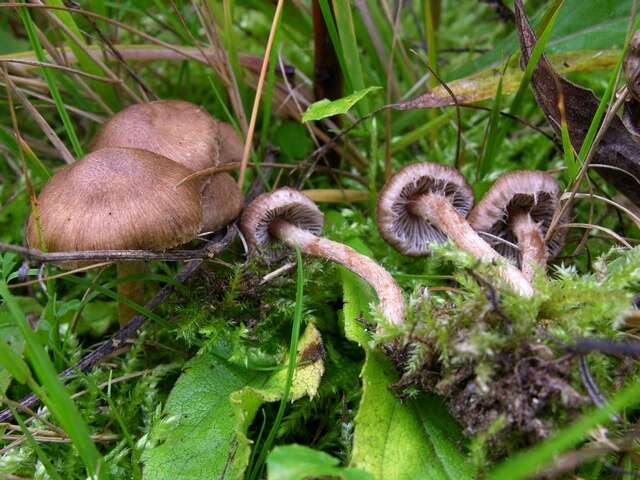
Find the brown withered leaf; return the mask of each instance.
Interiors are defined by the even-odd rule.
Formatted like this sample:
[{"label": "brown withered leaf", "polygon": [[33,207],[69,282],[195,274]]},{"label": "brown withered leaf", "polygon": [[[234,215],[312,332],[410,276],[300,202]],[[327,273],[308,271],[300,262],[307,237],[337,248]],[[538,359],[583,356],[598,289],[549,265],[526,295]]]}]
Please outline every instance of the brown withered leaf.
[{"label": "brown withered leaf", "polygon": [[[516,67],[504,69],[492,67],[481,71],[470,76],[447,82],[447,87],[453,92],[459,104],[471,104],[496,97],[499,82],[502,78],[502,94],[507,95],[516,92],[521,82],[523,74],[521,70]],[[610,69],[615,66],[621,53],[618,49],[605,50],[568,52],[559,53],[550,57],[551,64],[562,74],[577,72],[585,72],[604,69]],[[454,106],[455,102],[447,89],[440,85],[410,100],[392,105],[394,109],[401,110],[437,108]]]},{"label": "brown withered leaf", "polygon": [[[542,55],[535,69],[531,83],[537,101],[556,133],[560,133],[560,114],[558,106],[561,92],[564,99],[565,116],[572,145],[579,152],[599,104],[599,99],[589,90],[572,83],[557,73],[546,58]],[[610,125],[596,149],[592,164],[606,166],[596,169],[601,176],[636,205],[640,205],[640,145],[636,142],[619,117],[614,115]],[[525,66],[530,58],[536,43],[536,38],[525,14],[522,0],[515,0],[514,4],[517,29],[522,53],[521,64]]]}]

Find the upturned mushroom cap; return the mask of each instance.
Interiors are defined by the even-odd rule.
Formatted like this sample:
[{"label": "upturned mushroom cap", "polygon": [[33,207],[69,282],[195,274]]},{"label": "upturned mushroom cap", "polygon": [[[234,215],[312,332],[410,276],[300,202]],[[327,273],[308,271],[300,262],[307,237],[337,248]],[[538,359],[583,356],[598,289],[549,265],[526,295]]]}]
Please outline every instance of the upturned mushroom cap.
[{"label": "upturned mushroom cap", "polygon": [[[527,212],[535,222],[539,224],[543,237],[547,232],[551,221],[558,206],[560,197],[562,193],[560,185],[552,176],[544,172],[536,171],[517,171],[502,175],[474,208],[469,216],[469,222],[474,229],[480,232],[485,232],[513,243],[517,243],[515,236],[509,227],[511,215],[520,212]],[[512,258],[518,258],[518,251],[509,245],[486,235],[485,240],[493,246],[500,254]],[[546,244],[547,251],[549,258],[553,258],[560,250],[564,242],[565,235],[563,230],[559,230]]]},{"label": "upturned mushroom cap", "polygon": [[440,194],[448,199],[453,207],[465,218],[473,205],[473,193],[465,178],[454,168],[434,163],[424,162],[407,166],[398,171],[386,184],[379,194],[377,208],[377,223],[382,236],[387,242],[406,255],[425,255],[429,253],[429,243],[444,243],[447,239],[446,234],[429,222],[412,214],[409,207],[411,202],[421,195],[432,193]]},{"label": "upturned mushroom cap", "polygon": [[196,171],[222,163],[237,161],[242,157],[242,141],[231,126],[217,121],[203,108],[192,103],[179,100],[161,100],[131,105],[115,115],[105,123],[95,136],[90,145],[90,152],[107,147],[120,147],[144,149],[166,157]]},{"label": "upturned mushroom cap", "polygon": [[261,194],[246,207],[241,218],[241,229],[249,243],[259,248],[267,247],[272,241],[272,237],[269,232],[270,224],[277,219],[282,219],[294,225],[315,235],[319,235],[322,231],[324,218],[322,213],[312,200],[300,192],[291,188],[285,187],[274,191]]},{"label": "upturned mushroom cap", "polygon": [[[202,222],[201,195],[203,185],[201,181],[188,182],[175,189],[175,185],[192,171],[170,160],[145,150],[118,148],[105,148],[89,154],[79,161],[64,168],[55,174],[44,188],[38,198],[38,209],[43,243],[48,251],[123,249],[149,249],[162,250],[182,244],[192,239],[200,230]],[[27,225],[27,241],[30,246],[40,248],[35,220],[33,212]]]}]

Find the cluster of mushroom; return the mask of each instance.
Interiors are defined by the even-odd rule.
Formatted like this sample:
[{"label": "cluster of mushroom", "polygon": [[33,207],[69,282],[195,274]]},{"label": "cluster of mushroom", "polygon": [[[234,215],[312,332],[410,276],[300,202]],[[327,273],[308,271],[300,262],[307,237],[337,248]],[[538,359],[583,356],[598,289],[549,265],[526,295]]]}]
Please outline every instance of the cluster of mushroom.
[{"label": "cluster of mushroom", "polygon": [[[234,220],[243,208],[243,197],[234,179],[228,173],[219,173],[209,178],[199,177],[185,183],[179,183],[197,170],[240,160],[243,143],[231,126],[215,120],[202,108],[188,102],[171,100],[150,102],[133,105],[118,113],[103,125],[91,142],[88,154],[80,160],[59,170],[49,181],[40,194],[27,225],[27,241],[30,246],[49,251],[133,249],[165,250],[190,241],[200,232],[217,230]],[[120,281],[117,292],[125,298],[142,303],[142,283]],[[143,266],[140,262],[119,262],[118,278],[141,273]],[[120,305],[120,323],[126,323],[132,313],[126,306]]]},{"label": "cluster of mushroom", "polygon": [[[164,250],[187,242],[200,232],[217,230],[237,217],[243,207],[243,197],[233,178],[226,173],[218,173],[209,178],[192,173],[241,159],[243,143],[230,126],[212,119],[201,107],[182,101],[157,101],[134,105],[117,114],[104,125],[91,142],[90,153],[81,160],[58,171],[41,192],[27,226],[27,239],[30,246],[53,251],[123,249],[143,249]],[[461,249],[483,260],[496,261],[504,256],[520,260],[521,271],[509,262],[500,262],[498,268],[501,276],[516,292],[524,296],[534,295],[531,283],[535,265],[542,265],[559,250],[563,237],[556,235],[546,242],[545,237],[559,200],[560,187],[549,174],[531,171],[515,172],[502,176],[472,212],[473,194],[464,177],[453,168],[431,163],[419,163],[403,168],[387,182],[378,199],[378,223],[382,236],[399,251],[408,255],[428,255],[430,244],[450,239]],[[390,324],[401,324],[404,320],[404,305],[402,292],[391,275],[377,263],[347,246],[321,237],[323,215],[314,202],[300,192],[289,188],[282,188],[259,196],[244,210],[240,226],[247,240],[258,250],[264,250],[276,239],[307,254],[340,263],[372,285],[378,296],[382,313]],[[118,293],[134,301],[141,302],[142,286],[133,282],[121,282]],[[118,263],[119,276],[140,273],[140,262]],[[125,324],[132,312],[121,305],[120,321]],[[486,242],[478,232],[488,235]]]},{"label": "cluster of mushroom", "polygon": [[[527,298],[535,293],[531,283],[536,267],[545,267],[548,259],[557,254],[565,239],[560,232],[546,239],[550,225],[559,203],[561,192],[558,182],[549,174],[538,171],[520,171],[508,173],[499,178],[479,203],[472,209],[474,200],[472,191],[465,179],[458,171],[450,167],[424,162],[404,167],[391,178],[380,193],[378,201],[378,225],[381,233],[387,242],[406,255],[425,255],[429,253],[429,245],[450,240],[462,250],[484,261],[498,261],[498,272],[514,291]],[[503,260],[503,256],[519,262],[520,269]]]},{"label": "cluster of mushroom", "polygon": [[[427,162],[406,166],[391,178],[380,193],[378,201],[378,225],[384,239],[401,252],[408,255],[424,255],[429,253],[429,245],[450,239],[461,249],[484,261],[497,261],[499,274],[518,294],[528,297],[534,293],[531,283],[536,266],[546,266],[546,261],[558,252],[562,244],[562,235],[556,234],[549,241],[545,238],[560,198],[561,190],[554,178],[543,172],[523,171],[504,174],[477,206],[471,210],[474,202],[472,191],[464,177],[453,168]],[[318,236],[322,232],[323,216],[317,206],[301,192],[286,187],[258,196],[244,211],[241,220],[241,229],[250,243],[259,250],[268,247],[277,239],[292,247],[297,245],[303,253],[340,263],[371,284],[379,298],[381,311],[389,323],[400,324],[404,321],[404,306],[402,292],[390,274],[378,264],[347,246]],[[521,270],[502,258],[501,254],[511,259],[519,259]],[[487,242],[477,232],[488,234]]]}]

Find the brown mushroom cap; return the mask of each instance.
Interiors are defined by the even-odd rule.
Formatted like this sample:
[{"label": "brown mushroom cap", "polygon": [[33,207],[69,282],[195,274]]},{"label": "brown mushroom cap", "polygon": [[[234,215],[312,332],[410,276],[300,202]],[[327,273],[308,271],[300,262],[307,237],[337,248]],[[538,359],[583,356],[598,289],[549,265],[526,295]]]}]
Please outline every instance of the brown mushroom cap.
[{"label": "brown mushroom cap", "polygon": [[119,112],[106,122],[91,141],[90,151],[95,151],[101,148],[110,147],[136,148],[150,151],[179,163],[195,171],[216,165],[219,160],[219,123],[211,117],[205,109],[189,102],[177,100],[161,100],[150,102],[134,104]]},{"label": "brown mushroom cap", "polygon": [[268,246],[273,241],[268,229],[275,219],[282,219],[294,225],[315,235],[319,235],[322,231],[324,219],[323,215],[314,202],[297,190],[286,187],[274,191],[261,194],[246,207],[241,218],[241,228],[249,243],[259,248]]},{"label": "brown mushroom cap", "polygon": [[429,253],[429,243],[444,243],[447,239],[447,235],[429,222],[411,213],[409,207],[411,202],[421,195],[436,193],[446,197],[454,208],[465,218],[473,204],[473,192],[463,176],[455,168],[433,163],[424,162],[410,165],[401,169],[390,179],[379,193],[377,208],[377,221],[379,229],[384,239],[398,250],[407,255],[424,255]]},{"label": "brown mushroom cap", "polygon": [[[469,216],[469,222],[474,229],[480,232],[484,232],[516,244],[517,240],[510,227],[510,216],[519,212],[526,212],[531,216],[532,220],[540,225],[542,236],[546,235],[551,221],[558,206],[560,197],[562,193],[560,185],[552,176],[544,172],[536,171],[518,171],[508,173],[500,177],[482,199],[474,208]],[[493,246],[500,254],[512,258],[518,258],[518,251],[511,246],[494,238],[486,236],[485,240]],[[565,230],[560,230],[546,244],[547,251],[549,258],[553,258],[560,250],[564,242]]]},{"label": "brown mushroom cap", "polygon": [[241,162],[243,156],[244,142],[232,125],[224,122],[217,122],[221,138],[219,154],[219,163],[223,164],[235,162]]},{"label": "brown mushroom cap", "polygon": [[244,203],[244,197],[237,184],[236,180],[231,176],[225,173],[220,173],[209,178],[202,194],[203,226],[202,232],[216,231],[224,226],[228,225],[236,219],[242,210]]},{"label": "brown mushroom cap", "polygon": [[[203,184],[197,180],[174,188],[180,180],[191,173],[189,169],[170,160],[145,150],[118,148],[105,148],[89,154],[79,161],[64,168],[55,174],[44,188],[38,198],[38,209],[44,246],[50,251],[124,249],[153,249],[162,250],[182,244],[192,239],[200,230],[202,222],[201,195]],[[33,212],[27,225],[27,241],[30,246],[40,248]]]},{"label": "brown mushroom cap", "polygon": [[[93,139],[90,146],[91,152],[106,147],[120,147],[144,149],[166,157],[194,171],[200,170],[220,164],[240,161],[243,153],[243,142],[232,126],[212,118],[206,110],[192,103],[178,100],[161,100],[151,102],[135,104],[114,115],[100,130]],[[203,193],[202,205],[204,212],[203,230],[208,231],[215,231],[228,224],[239,215],[244,201],[243,196],[232,176],[225,172],[214,175]]]}]

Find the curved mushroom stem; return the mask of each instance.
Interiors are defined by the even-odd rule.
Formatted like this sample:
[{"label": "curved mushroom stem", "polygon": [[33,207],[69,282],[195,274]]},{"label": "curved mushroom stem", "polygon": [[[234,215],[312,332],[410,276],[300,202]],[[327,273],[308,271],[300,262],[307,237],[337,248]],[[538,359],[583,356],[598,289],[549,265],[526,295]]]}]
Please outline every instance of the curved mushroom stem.
[{"label": "curved mushroom stem", "polygon": [[529,213],[525,212],[520,212],[513,216],[510,226],[516,237],[521,255],[521,271],[527,280],[532,281],[536,267],[541,266],[544,270],[548,258],[543,236],[538,225],[534,222]]},{"label": "curved mushroom stem", "polygon": [[[145,266],[144,262],[136,261],[131,261],[127,262],[116,262],[118,284],[117,282],[117,294],[140,305],[144,305],[144,281],[140,280],[130,280],[120,281],[127,277],[145,273]],[[125,326],[136,313],[132,308],[122,303],[118,303],[118,312],[119,322],[121,326]]]},{"label": "curved mushroom stem", "polygon": [[319,237],[288,222],[277,218],[270,226],[269,232],[286,244],[293,247],[297,244],[301,251],[309,255],[326,259],[340,264],[362,278],[372,286],[376,292],[380,303],[380,309],[390,323],[398,325],[404,323],[404,303],[402,292],[393,278],[386,270],[370,258],[359,253],[350,247],[323,237]]},{"label": "curved mushroom stem", "polygon": [[462,250],[480,259],[489,261],[502,260],[502,264],[498,266],[499,275],[519,294],[526,297],[533,297],[534,291],[530,283],[516,267],[510,264],[488,244],[484,241],[443,195],[431,193],[416,198],[409,206],[411,213],[424,219],[437,226]]}]

